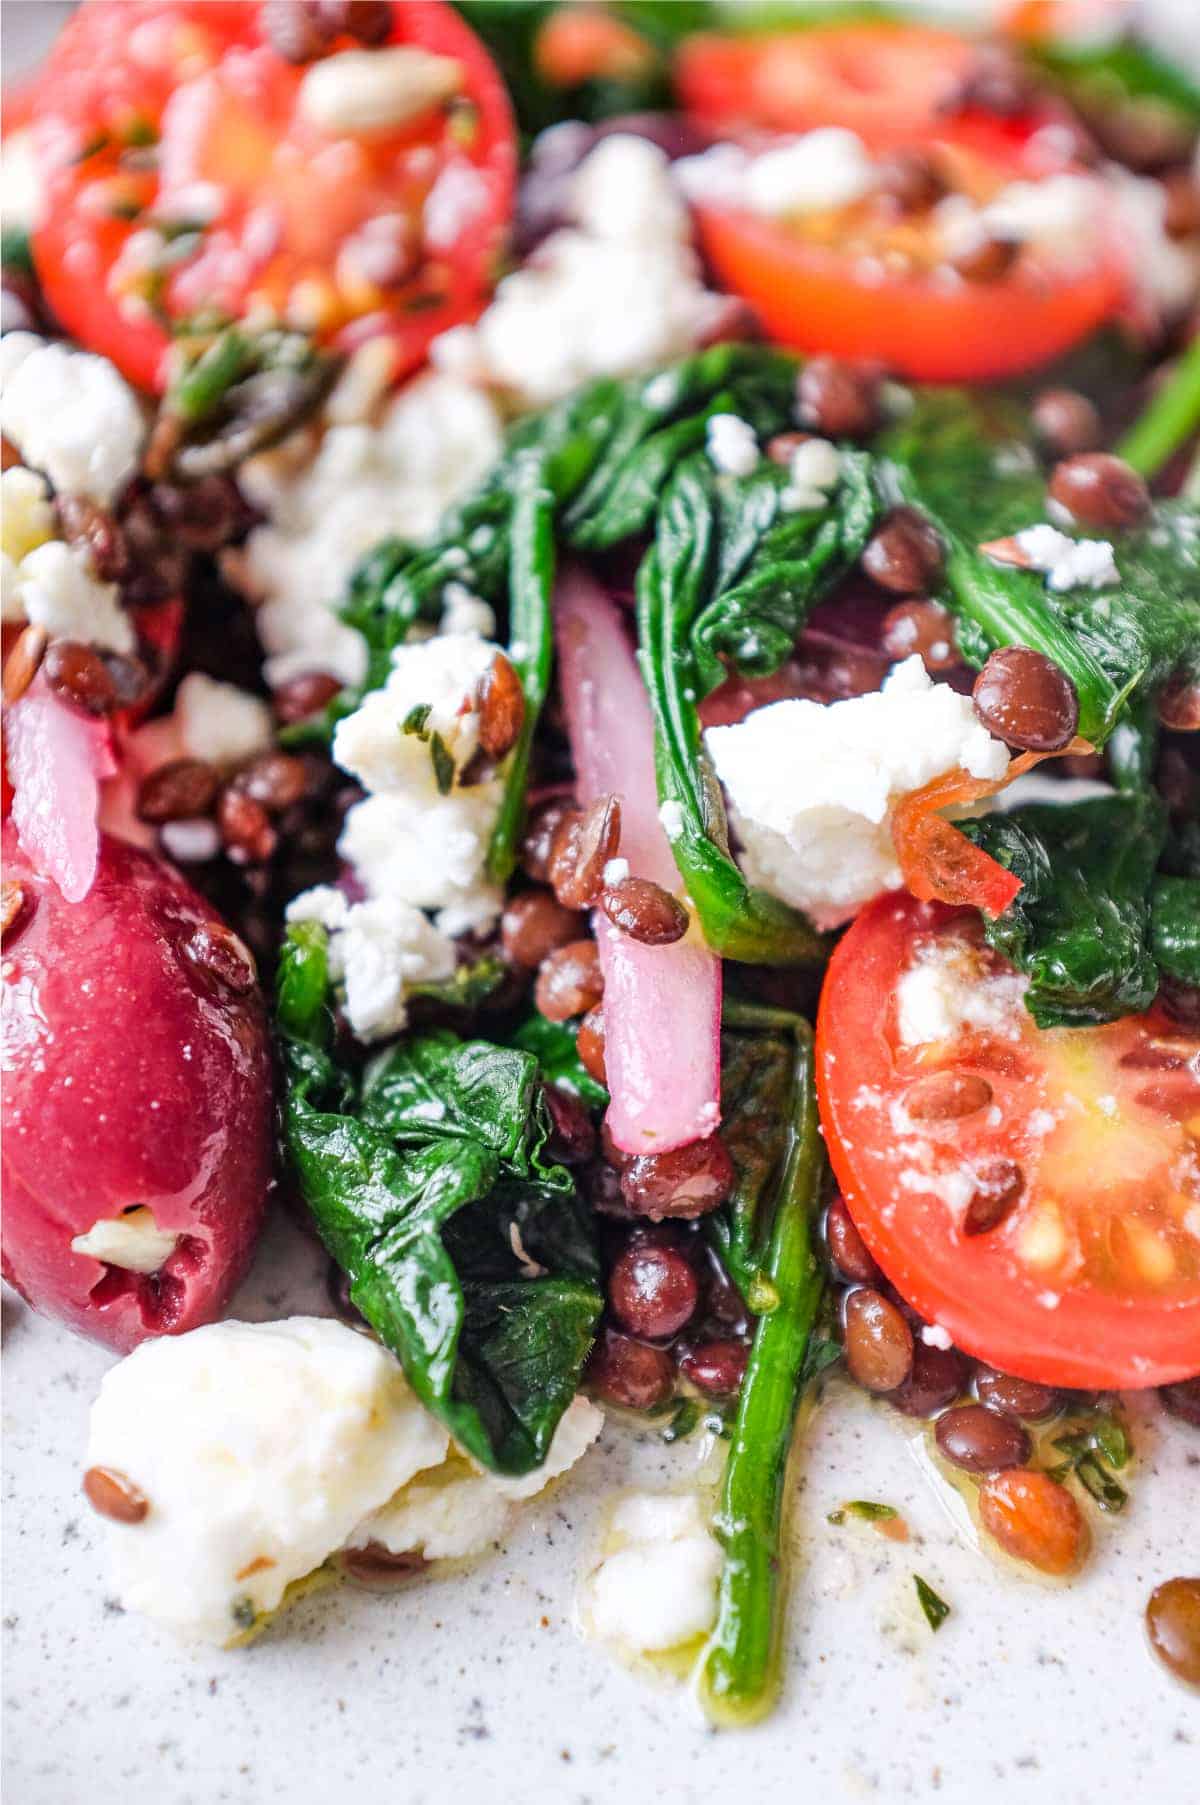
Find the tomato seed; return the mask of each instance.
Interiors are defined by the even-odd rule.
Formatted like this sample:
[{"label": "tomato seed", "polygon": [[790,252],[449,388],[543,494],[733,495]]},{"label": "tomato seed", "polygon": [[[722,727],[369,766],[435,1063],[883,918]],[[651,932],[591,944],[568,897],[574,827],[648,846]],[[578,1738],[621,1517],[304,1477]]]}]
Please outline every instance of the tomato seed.
[{"label": "tomato seed", "polygon": [[910,1117],[918,1121],[937,1121],[956,1120],[977,1112],[992,1102],[993,1090],[987,1080],[975,1074],[948,1070],[931,1073],[915,1081],[905,1093],[904,1105]]},{"label": "tomato seed", "polygon": [[1001,1156],[976,1169],[976,1187],[967,1205],[962,1224],[963,1235],[974,1236],[990,1232],[1006,1219],[1024,1191],[1024,1173],[1016,1162]]}]

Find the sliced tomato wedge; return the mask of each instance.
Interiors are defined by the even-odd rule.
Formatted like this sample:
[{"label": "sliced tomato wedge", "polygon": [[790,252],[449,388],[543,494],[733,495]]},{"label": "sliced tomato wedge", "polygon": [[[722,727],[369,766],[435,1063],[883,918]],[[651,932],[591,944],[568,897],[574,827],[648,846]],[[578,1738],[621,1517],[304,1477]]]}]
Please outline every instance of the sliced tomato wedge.
[{"label": "sliced tomato wedge", "polygon": [[1071,1388],[1140,1388],[1200,1374],[1200,1040],[1157,1010],[1097,1028],[1039,1030],[1024,1008],[1015,975],[982,944],[977,916],[897,893],[868,906],[839,942],[825,979],[817,1026],[817,1084],[826,1145],[848,1207],[867,1245],[903,1298],[970,1354],[1023,1378]]},{"label": "sliced tomato wedge", "polygon": [[321,66],[298,67],[280,57],[262,35],[260,5],[234,0],[94,0],[68,22],[36,86],[34,112],[41,153],[50,171],[46,213],[34,241],[35,263],[49,302],[71,335],[112,359],[139,387],[162,390],[172,334],[196,316],[271,318],[337,345],[386,331],[397,342],[396,376],[418,365],[434,335],[479,313],[489,294],[511,209],[516,163],[514,127],[504,86],[479,40],[444,0],[410,0],[393,8],[391,42],[376,52],[336,39],[330,51],[386,56],[401,45],[441,60],[413,77],[419,95],[404,122],[372,130],[358,123],[366,105],[352,90],[315,108],[305,84]]},{"label": "sliced tomato wedge", "polygon": [[949,30],[896,20],[876,20],[735,36],[701,34],[685,39],[678,53],[674,78],[684,108],[709,128],[725,134],[757,129],[796,132],[834,124],[853,130],[873,149],[889,150],[936,136],[992,154],[1026,149],[1046,167],[1061,156],[1070,139],[1047,134],[1032,145],[1045,126],[1061,121],[1062,111],[1054,103],[1037,99],[1024,112],[1005,117],[957,102],[978,49],[971,40]]}]

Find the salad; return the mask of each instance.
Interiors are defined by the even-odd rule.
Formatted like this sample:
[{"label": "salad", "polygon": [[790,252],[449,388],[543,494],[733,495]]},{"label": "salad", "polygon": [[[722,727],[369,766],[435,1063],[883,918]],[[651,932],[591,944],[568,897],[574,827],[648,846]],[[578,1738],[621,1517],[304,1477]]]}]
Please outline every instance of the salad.
[{"label": "salad", "polygon": [[[770,1710],[777,1689],[787,1503],[812,1407],[853,1384],[917,1426],[988,1549],[1030,1582],[1075,1575],[1140,1476],[1125,1393],[1157,1395],[1167,1435],[1200,1429],[1200,91],[1120,3],[1022,0],[981,33],[883,6],[296,0],[88,0],[5,108],[3,429],[5,1276],[29,1306],[114,1350],[80,1458],[84,1496],[106,1523],[117,1599],[187,1639],[249,1643],[300,1593],[336,1581],[401,1588],[417,1570],[494,1552],[528,1500],[582,1461],[603,1430],[702,1446],[688,1486],[614,1496],[603,1547],[580,1549],[580,1622],[615,1654],[688,1677],[715,1724],[746,1724]],[[270,1218],[328,1254],[329,1313],[244,1322],[231,1301]],[[1178,1680],[1200,1685],[1200,1577],[1180,1572],[1146,1601],[1149,1642]],[[907,1526],[887,1500],[849,1499],[839,1514],[902,1541]],[[931,1633],[955,1607],[912,1573]]]}]

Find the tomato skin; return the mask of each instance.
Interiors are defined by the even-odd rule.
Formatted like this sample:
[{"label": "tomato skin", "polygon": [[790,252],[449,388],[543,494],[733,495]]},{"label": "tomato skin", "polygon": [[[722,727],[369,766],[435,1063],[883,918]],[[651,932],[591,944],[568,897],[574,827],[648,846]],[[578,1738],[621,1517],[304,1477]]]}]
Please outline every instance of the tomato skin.
[{"label": "tomato skin", "polygon": [[[263,50],[259,6],[247,0],[92,0],[65,27],[36,85],[33,114],[49,172],[45,215],[32,244],[39,278],[50,307],[72,337],[111,359],[136,386],[156,393],[164,388],[171,336],[151,310],[123,305],[109,290],[108,277],[139,222],[105,216],[89,198],[96,171],[78,155],[103,117],[143,119],[157,126],[181,78],[173,68],[135,63],[125,46],[150,31],[196,27],[214,52],[268,56],[285,103],[301,73]],[[444,297],[408,312],[386,306],[318,332],[339,347],[385,333],[396,342],[396,380],[420,365],[433,338],[451,326],[475,318],[487,301],[511,214],[517,167],[515,128],[506,90],[483,45],[445,0],[409,0],[393,9],[392,40],[456,59],[465,69],[464,93],[477,111],[476,133],[465,159],[481,185],[480,205],[449,248],[438,247],[432,257],[445,277]],[[167,311],[186,314],[196,305],[171,304],[178,286],[187,294],[186,271],[168,278]],[[317,190],[312,205],[321,211],[323,194]],[[343,191],[351,206],[356,184]]]},{"label": "tomato skin", "polygon": [[[898,893],[878,899],[859,915],[834,952],[822,991],[816,1032],[816,1079],[821,1118],[830,1160],[850,1213],[868,1248],[898,1291],[924,1318],[945,1328],[959,1348],[1001,1370],[1040,1383],[1073,1388],[1145,1388],[1200,1373],[1200,1283],[1184,1282],[1149,1296],[1131,1286],[1124,1294],[1080,1280],[1052,1286],[1020,1264],[1003,1232],[965,1237],[944,1201],[899,1185],[896,1132],[873,1137],[863,1106],[864,1093],[879,1085],[887,1096],[897,1094],[888,1025],[889,1004],[917,934],[933,932],[953,921],[957,912]],[[1086,1036],[1092,1029],[1062,1031]]]},{"label": "tomato skin", "polygon": [[[96,880],[83,903],[66,904],[54,884],[29,867],[9,823],[2,834],[6,876],[19,880],[28,910],[5,947],[3,990],[4,1106],[3,1273],[35,1308],[123,1353],[152,1334],[179,1333],[216,1317],[248,1264],[266,1205],[274,1165],[271,1056],[265,1009],[257,988],[236,996],[201,977],[180,948],[195,931],[220,924],[214,912],[169,866],[105,835]],[[125,1274],[69,1247],[98,1220],[139,1204],[152,1208],[158,1227],[184,1235],[158,1283]]]},{"label": "tomato skin", "polygon": [[890,276],[868,281],[852,259],[826,247],[810,244],[771,221],[740,212],[701,205],[695,212],[701,247],[723,285],[752,305],[773,340],[806,353],[827,352],[844,358],[878,360],[894,372],[921,381],[989,381],[1014,376],[1052,361],[1116,313],[1126,289],[1122,269],[1111,255],[1101,254],[1091,269],[1053,283],[1039,283],[1018,270],[997,282],[946,284],[929,275]]}]

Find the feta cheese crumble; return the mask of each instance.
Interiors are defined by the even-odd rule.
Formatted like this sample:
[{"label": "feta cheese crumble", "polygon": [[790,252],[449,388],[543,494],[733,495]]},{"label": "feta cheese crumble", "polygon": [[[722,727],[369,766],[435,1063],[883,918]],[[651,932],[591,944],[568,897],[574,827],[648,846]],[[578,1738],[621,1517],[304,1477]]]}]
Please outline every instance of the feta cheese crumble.
[{"label": "feta cheese crumble", "polygon": [[730,802],[732,820],[742,842],[741,866],[752,882],[807,913],[823,928],[840,924],[874,896],[902,882],[890,832],[891,811],[899,798],[959,765],[977,778],[1000,779],[1008,768],[1008,750],[986,732],[969,698],[932,682],[916,654],[893,669],[879,692],[825,705],[806,700],[785,700],[757,710],[737,725],[709,729],[704,738]]},{"label": "feta cheese crumble", "polygon": [[366,1041],[400,1032],[407,1023],[406,993],[416,984],[445,981],[453,975],[456,961],[454,943],[441,934],[418,908],[389,895],[351,904],[343,892],[331,886],[318,886],[294,898],[285,911],[288,922],[318,921],[329,930],[328,966],[330,978],[342,988],[346,1016],[356,1036]]},{"label": "feta cheese crumble", "polygon": [[478,747],[480,683],[496,658],[498,647],[473,633],[443,633],[423,642],[398,646],[392,654],[392,668],[384,685],[366,696],[358,709],[338,724],[332,741],[335,762],[358,778],[369,791],[399,789],[434,801],[440,788],[431,751],[435,733],[458,778]]},{"label": "feta cheese crumble", "polygon": [[369,895],[401,901],[432,912],[439,931],[450,936],[487,931],[503,907],[502,891],[484,878],[485,858],[502,797],[502,783],[494,780],[430,799],[396,790],[370,796],[348,811],[338,851],[354,868]]},{"label": "feta cheese crumble", "polygon": [[600,375],[627,375],[679,357],[703,341],[719,321],[726,302],[704,287],[686,209],[676,191],[665,153],[645,139],[616,133],[606,138],[583,160],[571,180],[568,204],[572,224],[549,235],[527,264],[501,281],[491,304],[475,324],[455,327],[435,340],[430,356],[437,367],[489,388],[501,389],[521,407],[541,407]]},{"label": "feta cheese crumble", "polygon": [[67,546],[59,537],[48,485],[41,475],[21,465],[13,465],[0,478],[0,593],[3,621],[13,624],[28,621],[43,627],[51,638],[70,638],[124,654],[135,650],[136,637],[132,622],[121,606],[118,587],[96,578],[88,549],[82,545]]},{"label": "feta cheese crumble", "polygon": [[185,676],[177,692],[174,715],[184,754],[220,765],[236,766],[269,749],[274,740],[271,707],[261,698],[197,671]]},{"label": "feta cheese crumble", "polygon": [[919,947],[916,956],[899,981],[896,992],[897,1026],[902,1045],[913,1046],[952,1040],[966,1028],[975,1028],[1013,1039],[1019,1038],[1026,1018],[1022,1002],[1030,980],[1021,974],[989,971],[976,948],[963,941],[941,940]]},{"label": "feta cheese crumble", "polygon": [[684,195],[694,202],[744,208],[765,217],[776,218],[799,213],[840,208],[859,199],[876,185],[878,171],[856,133],[841,127],[821,127],[753,155],[731,144],[720,144],[696,156],[677,160],[672,172]]},{"label": "feta cheese crumble", "polygon": [[706,449],[711,462],[720,473],[741,477],[751,474],[761,459],[757,438],[750,424],[734,414],[716,414],[708,419],[706,429]]},{"label": "feta cheese crumble", "polygon": [[24,463],[45,475],[59,494],[83,496],[106,508],[111,505],[138,468],[146,431],[142,407],[132,388],[107,359],[25,332],[11,332],[0,339],[0,431],[16,447]]},{"label": "feta cheese crumble", "polygon": [[788,484],[781,496],[781,504],[787,511],[803,511],[821,509],[827,506],[832,492],[840,481],[842,469],[842,455],[828,439],[810,438],[802,441],[792,453],[788,467]]},{"label": "feta cheese crumble", "polygon": [[1081,587],[1107,587],[1118,583],[1120,578],[1111,542],[1100,540],[1074,539],[1048,523],[1041,523],[1014,534],[1015,544],[1027,560],[1029,567],[1046,573],[1047,588],[1057,593]]},{"label": "feta cheese crumble", "polygon": [[709,1631],[715,1618],[721,1553],[696,1495],[632,1493],[620,1502],[611,1519],[608,1550],[584,1587],[584,1622],[598,1638],[619,1644],[632,1653],[655,1653],[677,1647]]},{"label": "feta cheese crumble", "polygon": [[178,1233],[158,1228],[152,1210],[146,1207],[134,1207],[115,1217],[98,1219],[85,1234],[74,1237],[71,1242],[72,1251],[126,1270],[148,1275],[158,1271],[174,1251],[180,1237]]}]

